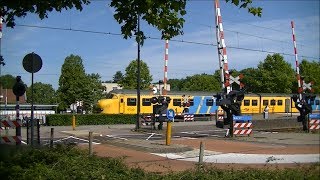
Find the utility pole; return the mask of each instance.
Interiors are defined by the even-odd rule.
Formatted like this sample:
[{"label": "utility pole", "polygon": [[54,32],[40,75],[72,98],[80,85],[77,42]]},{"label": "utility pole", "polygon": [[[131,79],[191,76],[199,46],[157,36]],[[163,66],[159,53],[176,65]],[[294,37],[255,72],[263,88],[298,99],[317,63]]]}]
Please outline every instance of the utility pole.
[{"label": "utility pole", "polygon": [[[138,46],[138,50],[137,67],[137,111],[136,124],[136,128],[134,129],[138,130],[140,127],[140,121],[139,123],[140,117],[140,85],[141,87],[140,82],[141,82],[140,77],[141,70],[140,63],[140,42],[142,37],[138,37],[138,43],[137,41]],[[137,36],[140,36],[140,16],[138,13],[137,28]]]}]

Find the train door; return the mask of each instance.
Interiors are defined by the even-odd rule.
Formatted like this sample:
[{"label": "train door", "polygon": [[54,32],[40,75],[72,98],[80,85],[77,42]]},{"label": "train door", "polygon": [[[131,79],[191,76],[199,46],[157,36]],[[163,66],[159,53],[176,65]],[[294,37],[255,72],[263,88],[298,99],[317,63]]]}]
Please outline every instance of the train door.
[{"label": "train door", "polygon": [[124,113],[125,104],[124,101],[124,97],[122,96],[120,96],[119,107],[119,113],[122,114]]}]

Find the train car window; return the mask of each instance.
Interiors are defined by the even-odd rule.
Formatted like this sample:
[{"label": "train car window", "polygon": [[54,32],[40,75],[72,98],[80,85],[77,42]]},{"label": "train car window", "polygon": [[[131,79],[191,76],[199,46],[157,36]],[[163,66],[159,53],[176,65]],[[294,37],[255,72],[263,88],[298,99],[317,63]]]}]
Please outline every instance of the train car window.
[{"label": "train car window", "polygon": [[173,99],[173,106],[181,106],[181,99]]},{"label": "train car window", "polygon": [[193,106],[194,104],[194,100],[193,99],[189,99],[190,106]]},{"label": "train car window", "polygon": [[136,106],[136,98],[127,98],[127,106]]},{"label": "train car window", "polygon": [[213,106],[213,99],[206,99],[206,106]]},{"label": "train car window", "polygon": [[123,99],[120,99],[120,102],[123,103]]},{"label": "train car window", "polygon": [[275,101],[274,99],[270,101],[270,105],[274,106],[275,104],[276,106],[276,99]]},{"label": "train car window", "polygon": [[151,106],[151,103],[150,98],[143,98],[142,101],[142,105],[145,106]]},{"label": "train car window", "polygon": [[315,100],[315,104],[318,105],[320,104],[320,101],[319,100]]},{"label": "train car window", "polygon": [[250,100],[244,100],[243,102],[245,103],[242,105],[246,106],[250,106]]},{"label": "train car window", "polygon": [[277,103],[277,105],[282,106],[283,105],[283,101],[282,100],[278,100]]},{"label": "train car window", "polygon": [[269,105],[268,100],[263,100],[263,106],[265,106]]},{"label": "train car window", "polygon": [[258,105],[258,101],[256,100],[252,100],[252,106],[257,106]]},{"label": "train car window", "polygon": [[114,94],[109,93],[106,95],[106,99],[112,99],[114,95]]},{"label": "train car window", "polygon": [[310,100],[310,104],[313,105],[314,105],[315,101],[316,100]]}]

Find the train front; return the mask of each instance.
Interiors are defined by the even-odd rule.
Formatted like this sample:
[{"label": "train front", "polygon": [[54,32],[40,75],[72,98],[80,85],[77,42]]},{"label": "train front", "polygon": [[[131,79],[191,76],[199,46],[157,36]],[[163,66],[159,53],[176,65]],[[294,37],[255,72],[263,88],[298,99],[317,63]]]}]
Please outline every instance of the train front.
[{"label": "train front", "polygon": [[114,109],[116,104],[117,104],[116,101],[117,99],[115,94],[109,93],[105,96],[107,97],[104,99],[99,100],[97,104],[98,106],[102,111],[101,113],[106,114],[117,114],[116,109]]}]

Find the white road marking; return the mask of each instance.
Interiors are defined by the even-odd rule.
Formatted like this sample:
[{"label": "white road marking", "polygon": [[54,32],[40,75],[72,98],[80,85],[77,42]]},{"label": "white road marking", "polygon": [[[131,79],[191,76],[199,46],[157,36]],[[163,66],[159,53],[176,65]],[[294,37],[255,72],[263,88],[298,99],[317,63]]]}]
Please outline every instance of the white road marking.
[{"label": "white road marking", "polygon": [[114,136],[112,135],[106,135],[106,137],[114,138],[115,139],[128,140],[128,139]]},{"label": "white road marking", "polygon": [[[230,153],[226,153],[212,152],[208,154],[208,151],[204,157],[204,162],[211,163],[224,163],[247,164],[265,164],[272,163],[270,164],[279,163],[309,163],[320,162],[320,154],[289,154],[291,155],[285,154],[246,154]],[[199,151],[190,152],[178,153],[163,153],[165,154],[157,153],[152,153],[152,154],[171,159],[186,161],[199,162]],[[189,155],[193,153],[193,158]]]},{"label": "white road marking", "polygon": [[149,140],[154,134],[155,136],[155,133],[151,133],[151,135],[145,140]]}]

